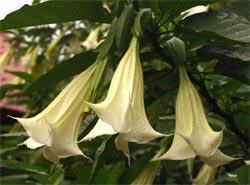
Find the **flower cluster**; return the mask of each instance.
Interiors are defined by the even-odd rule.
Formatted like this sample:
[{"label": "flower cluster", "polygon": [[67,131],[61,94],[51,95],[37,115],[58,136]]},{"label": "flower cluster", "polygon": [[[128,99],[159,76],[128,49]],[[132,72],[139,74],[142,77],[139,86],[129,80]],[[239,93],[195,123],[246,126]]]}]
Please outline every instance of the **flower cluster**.
[{"label": "flower cluster", "polygon": [[[90,98],[90,93],[93,93],[91,88],[96,78],[100,62],[96,62],[83,72],[74,78],[54,100],[52,103],[39,114],[31,118],[16,118],[22,125],[30,137],[23,143],[32,149],[39,147],[44,146],[44,154],[46,158],[58,164],[60,158],[63,158],[76,155],[81,155],[86,157],[82,152],[78,146],[78,142],[90,140],[102,135],[112,135],[117,134],[115,142],[117,149],[122,151],[129,159],[130,154],[129,149],[128,142],[145,143],[154,139],[169,136],[153,130],[146,116],[144,105],[144,96],[143,75],[139,55],[139,38],[134,36],[131,41],[128,49],[119,63],[114,74],[105,100],[99,103],[92,103],[94,100]],[[213,131],[210,127],[207,121],[201,100],[194,86],[189,79],[184,66],[179,64],[180,82],[176,103],[176,127],[172,145],[168,151],[156,160],[179,160],[192,159],[198,156],[207,164],[214,167],[228,163],[234,159],[222,153],[218,148],[223,138],[223,134],[222,130],[218,132]],[[84,114],[88,111],[88,107],[94,110],[99,119],[93,129],[81,140],[77,142],[78,133]]]}]

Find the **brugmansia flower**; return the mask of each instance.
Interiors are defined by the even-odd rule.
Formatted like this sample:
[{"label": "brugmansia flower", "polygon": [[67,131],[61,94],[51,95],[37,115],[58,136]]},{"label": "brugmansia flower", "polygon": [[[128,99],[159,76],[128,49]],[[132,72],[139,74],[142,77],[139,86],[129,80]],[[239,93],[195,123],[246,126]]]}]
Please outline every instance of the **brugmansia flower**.
[{"label": "brugmansia flower", "polygon": [[55,49],[58,44],[64,36],[65,32],[65,30],[64,30],[53,40],[52,40],[51,44],[50,42],[45,52],[45,56],[47,56],[47,57],[51,55]]},{"label": "brugmansia flower", "polygon": [[181,65],[179,68],[180,78],[180,84],[176,102],[176,123],[175,134],[172,145],[168,151],[158,159],[165,160],[163,159],[178,160],[189,159],[193,158],[198,155],[203,161],[212,166],[216,166],[225,164],[235,159],[227,156],[221,152],[218,148],[221,142],[223,137],[223,131],[216,132],[211,129],[207,121],[203,108],[201,100],[194,86],[191,82],[186,72],[185,67]]},{"label": "brugmansia flower", "polygon": [[0,56],[0,75],[2,75],[4,66],[8,64],[12,57],[14,53],[14,48],[10,48],[9,50]]},{"label": "brugmansia flower", "polygon": [[98,40],[99,28],[94,29],[96,30],[92,30],[84,42],[83,42],[80,44],[86,48],[86,50],[93,49],[98,45]]},{"label": "brugmansia flower", "polygon": [[195,185],[204,185],[208,184],[214,180],[217,170],[217,167],[212,167],[206,164],[203,164],[203,165],[199,172],[198,173],[197,177],[194,179],[192,179],[192,184]]},{"label": "brugmansia flower", "polygon": [[156,138],[164,135],[154,130],[149,123],[147,119],[144,107],[143,84],[143,77],[142,70],[139,57],[139,50],[138,39],[134,36],[131,42],[129,48],[120,62],[116,70],[112,79],[108,93],[106,98],[103,102],[96,104],[88,103],[90,107],[94,110],[100,119],[95,126],[86,137],[81,140],[89,140],[95,138],[96,136],[108,134],[110,135],[120,133],[116,139],[116,145],[117,149],[122,150],[128,158],[129,156],[128,141],[132,142],[143,143],[147,142]]},{"label": "brugmansia flower", "polygon": [[93,74],[96,67],[96,63],[95,63],[83,72],[74,78],[63,90],[43,111],[34,117],[30,118],[13,118],[20,122],[30,137],[23,143],[29,148],[34,149],[45,145],[44,152],[45,157],[55,163],[59,163],[59,158],[63,158],[76,155],[84,155],[77,145],[77,139],[79,127],[82,120],[83,112],[86,111],[86,105],[84,102],[90,86],[89,80]]},{"label": "brugmansia flower", "polygon": [[134,185],[152,185],[154,181],[156,176],[159,169],[160,163],[159,161],[153,161],[155,162],[150,162],[145,168],[139,175],[131,184]]}]

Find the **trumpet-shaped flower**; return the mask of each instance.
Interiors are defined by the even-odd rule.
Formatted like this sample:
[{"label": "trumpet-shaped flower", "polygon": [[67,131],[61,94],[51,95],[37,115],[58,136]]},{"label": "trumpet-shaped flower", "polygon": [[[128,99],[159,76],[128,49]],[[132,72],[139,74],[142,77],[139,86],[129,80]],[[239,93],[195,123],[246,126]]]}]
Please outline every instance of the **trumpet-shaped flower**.
[{"label": "trumpet-shaped flower", "polygon": [[217,167],[212,167],[206,164],[203,164],[203,165],[199,172],[198,173],[197,177],[194,179],[192,179],[192,184],[195,185],[205,185],[213,181],[215,177],[217,171]]},{"label": "trumpet-shaped flower", "polygon": [[108,134],[110,135],[120,133],[116,139],[116,145],[117,149],[121,150],[129,157],[128,141],[131,142],[144,143],[164,135],[154,130],[149,123],[147,119],[144,107],[143,84],[143,77],[142,70],[139,57],[139,50],[138,39],[134,36],[131,42],[129,48],[120,62],[115,72],[111,82],[109,91],[106,98],[103,102],[96,104],[88,103],[91,108],[95,111],[99,118],[99,120],[95,126],[88,135],[87,135],[81,140],[89,140],[95,138],[96,136]]},{"label": "trumpet-shaped flower", "polygon": [[186,72],[185,68],[181,65],[179,68],[180,78],[180,84],[176,102],[176,123],[175,134],[172,145],[168,151],[158,159],[163,159],[180,160],[193,158],[198,155],[204,161],[208,164],[212,166],[216,166],[225,164],[235,159],[225,155],[218,149],[223,137],[223,131],[216,132],[211,129],[207,121],[203,108],[201,100],[195,88],[191,82]]},{"label": "trumpet-shaped flower", "polygon": [[150,162],[140,174],[136,178],[131,184],[134,185],[145,185],[143,184],[149,185],[153,185],[155,179],[160,166],[160,162],[158,161],[153,161],[155,162]]},{"label": "trumpet-shaped flower", "polygon": [[85,47],[87,51],[88,50],[93,49],[98,45],[98,40],[99,28],[94,29],[96,30],[92,30],[84,42],[81,43],[81,45]]},{"label": "trumpet-shaped flower", "polygon": [[35,116],[31,118],[13,118],[19,121],[30,137],[23,143],[29,148],[34,149],[45,145],[44,154],[46,158],[47,158],[55,163],[59,163],[59,158],[63,158],[76,155],[84,155],[77,145],[77,141],[78,131],[82,120],[83,112],[86,111],[86,105],[84,101],[88,93],[88,89],[90,85],[89,80],[93,74],[97,65],[95,63],[83,72],[74,78],[63,90],[42,112]]},{"label": "trumpet-shaped flower", "polygon": [[4,66],[8,64],[8,63],[11,59],[14,53],[14,48],[10,48],[9,50],[0,56],[0,75],[2,75]]}]

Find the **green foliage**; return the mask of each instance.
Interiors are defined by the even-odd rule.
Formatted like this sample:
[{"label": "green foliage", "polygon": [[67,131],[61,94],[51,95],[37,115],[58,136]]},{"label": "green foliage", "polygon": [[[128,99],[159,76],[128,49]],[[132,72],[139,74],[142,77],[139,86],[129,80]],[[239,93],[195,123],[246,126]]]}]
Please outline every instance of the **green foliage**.
[{"label": "green foliage", "polygon": [[[102,7],[102,3],[99,1],[60,1],[62,2],[56,1],[50,1],[32,6],[25,5],[21,9],[14,12],[8,15],[5,19],[0,22],[1,26],[1,30],[11,29],[16,28],[31,26],[46,24],[55,23],[59,23],[63,22],[74,21],[83,19],[91,21],[95,21],[104,23],[110,21],[110,18],[107,12]],[[22,17],[22,19],[19,18]]]},{"label": "green foliage", "polygon": [[[249,43],[250,39],[249,26],[249,7],[247,1],[226,1],[187,0],[183,1],[161,0],[137,0],[126,1],[120,0],[100,1],[48,1],[42,2],[35,0],[32,6],[25,5],[20,9],[7,15],[5,19],[0,21],[0,29],[13,36],[9,40],[11,47],[16,48],[13,56],[15,64],[24,63],[24,71],[11,71],[7,72],[19,78],[19,83],[12,83],[1,86],[0,99],[4,99],[8,104],[24,105],[28,108],[23,117],[32,117],[44,109],[69,82],[72,77],[82,72],[97,60],[101,61],[105,59],[105,63],[96,69],[96,81],[92,84],[95,90],[93,102],[101,102],[105,99],[114,72],[120,60],[126,51],[133,35],[140,36],[140,58],[143,72],[144,86],[144,99],[147,118],[154,129],[165,134],[174,133],[175,125],[175,103],[179,85],[179,77],[177,67],[180,63],[185,64],[189,77],[200,94],[210,126],[217,131],[223,129],[224,137],[220,149],[226,154],[240,159],[223,166],[219,167],[212,184],[249,184],[249,166],[242,161],[249,160],[249,94],[250,86],[249,67],[250,57]],[[1,147],[0,151],[1,159],[1,173],[0,184],[131,184],[145,168],[153,157],[168,150],[171,145],[173,137],[163,137],[144,144],[129,143],[131,161],[128,165],[128,160],[122,152],[117,150],[115,144],[115,136],[102,136],[89,141],[78,143],[81,149],[91,160],[78,156],[62,158],[57,166],[46,160],[43,156],[41,148],[32,150],[24,146],[19,146],[28,136],[19,123],[6,124],[3,119],[0,130]],[[190,184],[191,180],[188,174],[186,161],[175,161],[167,160],[161,162],[153,184]],[[93,111],[89,110],[84,113],[79,134],[79,139],[85,136],[94,126],[98,118]],[[199,5],[209,6],[207,12],[198,13],[186,16],[184,11]],[[200,158],[195,158],[193,171],[196,176],[202,164]],[[87,42],[87,37],[98,27],[98,33]],[[84,48],[82,42],[89,43],[89,48]]]}]

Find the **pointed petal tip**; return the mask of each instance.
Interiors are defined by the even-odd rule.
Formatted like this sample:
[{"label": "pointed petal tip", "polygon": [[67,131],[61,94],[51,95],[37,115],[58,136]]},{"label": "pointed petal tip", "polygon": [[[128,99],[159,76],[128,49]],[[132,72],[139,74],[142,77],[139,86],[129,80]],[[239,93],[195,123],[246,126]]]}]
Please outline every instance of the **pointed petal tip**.
[{"label": "pointed petal tip", "polygon": [[207,164],[212,167],[216,167],[227,164],[235,160],[239,160],[241,158],[234,158],[227,155],[222,152],[218,149],[217,149],[215,153],[212,155],[208,157],[206,157],[200,156],[200,159],[204,161]]}]

